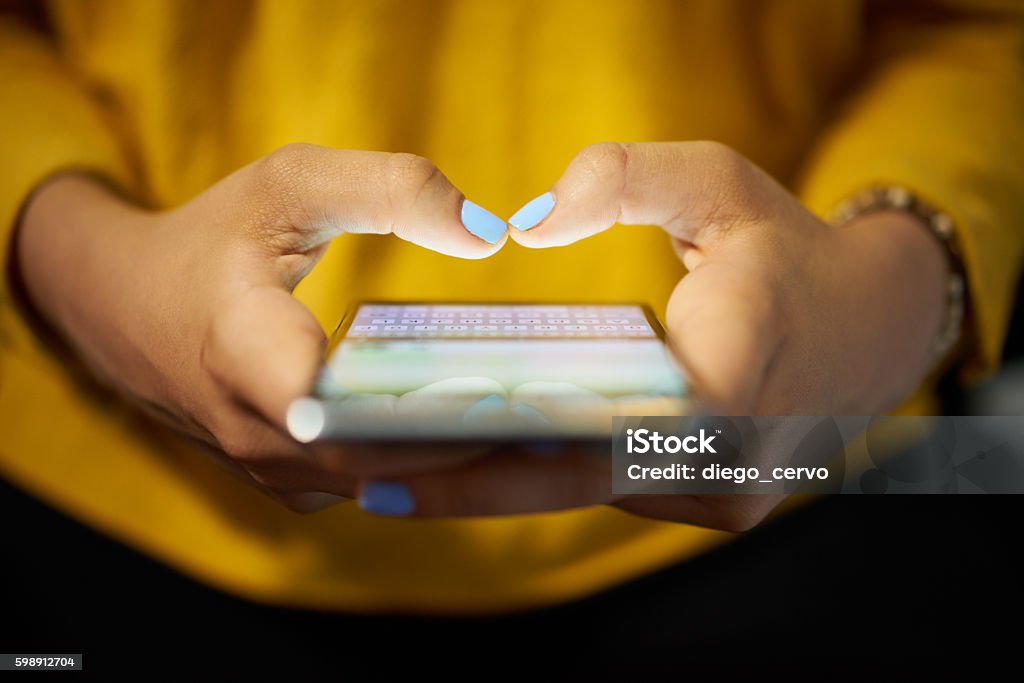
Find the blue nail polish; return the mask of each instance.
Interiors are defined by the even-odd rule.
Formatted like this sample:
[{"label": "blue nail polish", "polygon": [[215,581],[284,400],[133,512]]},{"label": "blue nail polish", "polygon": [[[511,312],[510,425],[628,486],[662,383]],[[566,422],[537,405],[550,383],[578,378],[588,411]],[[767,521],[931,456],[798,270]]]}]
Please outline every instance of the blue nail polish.
[{"label": "blue nail polish", "polygon": [[527,448],[536,455],[545,456],[558,456],[565,452],[566,448],[564,444],[560,442],[544,441],[535,441],[527,444]]},{"label": "blue nail polish", "polygon": [[555,200],[554,196],[550,191],[537,197],[530,201],[522,207],[509,219],[509,223],[513,226],[522,231],[528,230],[534,227],[547,217],[550,213],[554,206]]},{"label": "blue nail polish", "polygon": [[510,409],[521,417],[534,424],[540,426],[548,426],[552,424],[541,412],[532,406],[527,404],[517,404]]},{"label": "blue nail polish", "polygon": [[461,212],[461,219],[463,224],[469,232],[491,244],[497,243],[506,232],[507,226],[505,222],[490,212],[469,200],[464,200]]},{"label": "blue nail polish", "polygon": [[463,417],[463,422],[471,422],[494,414],[503,412],[508,406],[507,402],[504,397],[497,394],[491,394],[471,405],[466,411]]},{"label": "blue nail polish", "polygon": [[379,481],[370,483],[364,487],[358,501],[359,505],[364,511],[379,515],[400,517],[409,515],[415,510],[415,502],[409,489],[405,485],[394,482]]}]

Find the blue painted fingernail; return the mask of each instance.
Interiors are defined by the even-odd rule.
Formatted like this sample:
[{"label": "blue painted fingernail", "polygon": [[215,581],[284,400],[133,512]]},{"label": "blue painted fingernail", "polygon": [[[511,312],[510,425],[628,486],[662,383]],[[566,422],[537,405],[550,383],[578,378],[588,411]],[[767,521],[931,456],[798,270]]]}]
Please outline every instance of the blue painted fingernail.
[{"label": "blue painted fingernail", "polygon": [[491,394],[471,405],[466,411],[463,417],[463,422],[469,422],[502,412],[507,408],[508,404],[504,397],[497,394]]},{"label": "blue painted fingernail", "polygon": [[528,230],[534,227],[547,217],[550,213],[554,206],[555,200],[554,196],[550,191],[537,197],[530,201],[522,207],[509,219],[509,223],[513,226],[522,231]]},{"label": "blue painted fingernail", "polygon": [[402,484],[395,482],[378,481],[367,484],[363,489],[358,501],[360,507],[365,511],[376,515],[400,517],[409,515],[415,510],[415,502],[409,488]]},{"label": "blue painted fingernail", "polygon": [[528,421],[538,425],[550,425],[551,423],[539,410],[527,404],[515,404],[511,410]]},{"label": "blue painted fingernail", "polygon": [[469,200],[464,200],[461,212],[461,219],[463,224],[469,232],[491,244],[497,243],[506,232],[507,226],[505,222],[495,215]]},{"label": "blue painted fingernail", "polygon": [[543,441],[536,441],[528,443],[527,448],[534,453],[541,456],[556,456],[565,452],[566,448],[564,444],[559,442]]}]

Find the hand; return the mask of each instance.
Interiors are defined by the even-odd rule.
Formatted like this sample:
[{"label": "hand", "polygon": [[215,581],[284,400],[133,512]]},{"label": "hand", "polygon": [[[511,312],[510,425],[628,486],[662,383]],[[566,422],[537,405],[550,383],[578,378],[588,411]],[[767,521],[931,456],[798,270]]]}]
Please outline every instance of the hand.
[{"label": "hand", "polygon": [[449,255],[479,259],[495,253],[505,241],[502,221],[484,217],[487,241],[470,233],[460,220],[464,197],[430,161],[410,155],[335,150],[292,144],[232,174],[179,208],[161,212],[144,211],[122,200],[97,181],[81,175],[62,175],[45,184],[31,199],[18,233],[17,256],[30,301],[102,379],[173,425],[217,448],[236,472],[294,508],[307,509],[337,499],[309,492],[351,496],[355,476],[377,476],[449,464],[477,455],[480,449],[432,447],[439,452],[424,457],[423,448],[381,456],[367,447],[308,447],[297,444],[282,431],[288,404],[309,390],[320,363],[325,337],[315,318],[289,293],[321,257],[331,239],[342,233],[387,233]]},{"label": "hand", "polygon": [[[717,143],[601,144],[584,149],[552,189],[554,208],[534,228],[510,231],[514,241],[537,248],[566,245],[618,224],[663,226],[689,271],[672,295],[666,315],[668,330],[701,400],[718,414],[815,415],[881,414],[895,407],[918,386],[929,370],[931,344],[941,327],[946,263],[940,247],[914,217],[897,212],[870,214],[841,229],[826,226],[769,176],[735,152]],[[727,529],[745,529],[759,522],[781,499],[776,496],[640,496],[616,500],[611,495],[608,461],[574,451],[558,458],[497,456],[445,472],[401,478],[418,516],[509,514],[609,503],[639,514]],[[374,488],[363,485],[364,505],[372,507]]]}]

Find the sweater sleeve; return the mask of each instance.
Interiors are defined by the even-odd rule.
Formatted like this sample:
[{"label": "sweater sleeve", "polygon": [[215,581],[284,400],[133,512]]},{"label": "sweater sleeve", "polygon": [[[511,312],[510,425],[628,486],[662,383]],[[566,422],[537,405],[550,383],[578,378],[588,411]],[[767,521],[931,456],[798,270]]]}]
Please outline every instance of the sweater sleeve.
[{"label": "sweater sleeve", "polygon": [[48,177],[65,170],[83,170],[99,175],[120,186],[127,186],[128,170],[115,135],[105,120],[101,107],[91,97],[88,89],[62,60],[56,45],[31,14],[16,4],[0,3],[0,127],[3,143],[3,162],[0,166],[0,246],[5,272],[0,288],[0,358],[0,364],[9,360],[6,356],[31,337],[25,333],[25,324],[13,302],[10,274],[14,231],[22,208],[35,187]]},{"label": "sweater sleeve", "polygon": [[1024,9],[1016,2],[937,2],[900,3],[880,2],[867,13],[863,71],[809,157],[798,193],[813,211],[826,215],[845,198],[871,185],[905,186],[952,217],[967,274],[969,312],[960,367],[965,382],[991,371],[999,360],[1024,252]]}]

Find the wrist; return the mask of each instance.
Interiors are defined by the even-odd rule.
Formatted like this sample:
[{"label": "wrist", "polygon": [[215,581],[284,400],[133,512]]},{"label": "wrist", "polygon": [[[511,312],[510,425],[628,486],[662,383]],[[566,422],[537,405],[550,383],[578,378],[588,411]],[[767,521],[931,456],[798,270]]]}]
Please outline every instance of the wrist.
[{"label": "wrist", "polygon": [[841,226],[858,217],[881,211],[890,211],[912,216],[917,222],[941,248],[947,267],[944,285],[946,306],[941,327],[932,344],[932,365],[944,370],[963,336],[967,303],[964,267],[952,217],[906,188],[898,185],[871,186],[847,198],[832,212],[831,223]]},{"label": "wrist", "polygon": [[920,217],[910,212],[896,209],[880,209],[855,217],[838,229],[851,267],[845,276],[855,289],[852,304],[855,316],[874,321],[862,333],[869,339],[861,341],[871,350],[875,372],[864,376],[872,376],[885,397],[883,403],[900,402],[923,381],[935,365],[935,343],[942,331],[948,310],[948,289],[950,261],[943,247]]},{"label": "wrist", "polygon": [[112,259],[132,247],[125,242],[129,232],[126,225],[130,218],[139,216],[143,213],[125,202],[101,182],[86,175],[69,173],[53,177],[37,189],[27,203],[16,233],[13,254],[28,303],[42,320],[64,337],[73,336],[78,321],[99,302],[106,303],[103,280],[114,275]]}]

